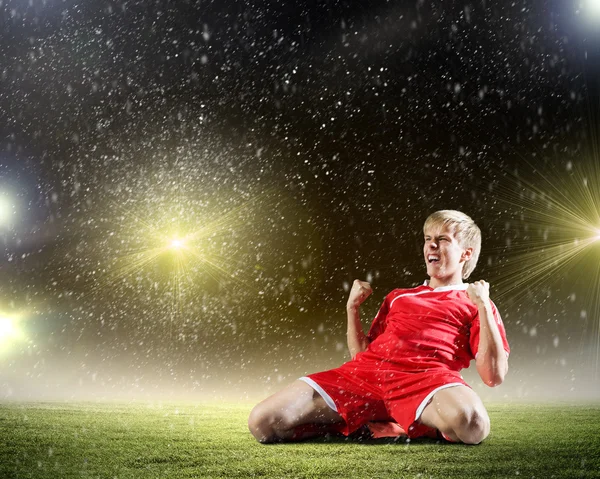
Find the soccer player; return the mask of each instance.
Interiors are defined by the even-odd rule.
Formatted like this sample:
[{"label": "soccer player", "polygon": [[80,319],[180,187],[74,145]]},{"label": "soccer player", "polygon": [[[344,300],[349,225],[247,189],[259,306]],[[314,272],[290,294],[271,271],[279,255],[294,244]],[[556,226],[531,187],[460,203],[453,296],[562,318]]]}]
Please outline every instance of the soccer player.
[{"label": "soccer player", "polygon": [[355,279],[347,303],[347,340],[352,359],[338,368],[301,378],[258,404],[251,412],[248,422],[251,433],[260,442],[296,441],[329,433],[349,434],[368,426],[375,436],[396,435],[440,437],[449,441],[477,444],[486,438],[490,430],[490,420],[481,399],[465,382],[459,371],[475,359],[478,374],[486,385],[493,387],[502,383],[508,368],[509,348],[503,324],[497,309],[489,297],[489,285],[484,281],[463,284],[476,266],[481,246],[481,232],[472,219],[460,211],[442,210],[429,215],[424,225],[424,242],[423,253],[429,279],[422,286],[406,289],[396,289],[387,295],[367,334],[363,332],[359,314],[360,306],[373,291],[368,283]]}]

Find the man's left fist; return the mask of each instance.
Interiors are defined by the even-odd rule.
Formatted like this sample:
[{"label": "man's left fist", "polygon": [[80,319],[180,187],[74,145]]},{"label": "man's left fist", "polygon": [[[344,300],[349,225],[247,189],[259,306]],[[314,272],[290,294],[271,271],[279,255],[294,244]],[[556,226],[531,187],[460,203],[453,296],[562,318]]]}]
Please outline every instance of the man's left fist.
[{"label": "man's left fist", "polygon": [[473,283],[468,284],[466,292],[471,301],[477,305],[482,305],[489,300],[489,284],[485,281],[481,280]]}]

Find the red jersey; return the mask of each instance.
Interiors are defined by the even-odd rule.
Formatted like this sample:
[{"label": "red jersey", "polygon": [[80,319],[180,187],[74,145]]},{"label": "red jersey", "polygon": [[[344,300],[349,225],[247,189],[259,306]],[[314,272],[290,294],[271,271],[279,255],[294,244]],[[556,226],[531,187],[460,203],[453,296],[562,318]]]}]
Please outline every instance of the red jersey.
[{"label": "red jersey", "polygon": [[[370,343],[366,351],[356,355],[355,361],[382,361],[387,363],[384,368],[415,372],[441,368],[457,371],[469,366],[470,361],[476,357],[479,343],[480,323],[478,309],[466,294],[467,284],[439,287],[434,289],[426,284],[412,289],[397,289],[388,294],[372,324],[368,336]],[[492,302],[492,311],[500,333],[505,351],[510,352],[503,323],[496,307]]]}]

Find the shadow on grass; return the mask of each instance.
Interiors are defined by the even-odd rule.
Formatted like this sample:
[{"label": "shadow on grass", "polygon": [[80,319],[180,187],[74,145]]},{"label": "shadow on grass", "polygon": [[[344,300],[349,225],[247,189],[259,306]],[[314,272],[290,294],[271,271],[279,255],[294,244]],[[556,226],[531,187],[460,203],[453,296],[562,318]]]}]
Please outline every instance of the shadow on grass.
[{"label": "shadow on grass", "polygon": [[374,438],[367,434],[359,434],[348,436],[332,434],[327,434],[323,436],[307,439],[300,441],[293,441],[282,443],[281,442],[272,444],[291,444],[295,445],[302,444],[321,444],[325,445],[336,444],[358,444],[370,446],[399,444],[398,445],[416,444],[423,445],[441,445],[454,446],[458,445],[441,439],[422,437],[410,439],[406,436]]}]

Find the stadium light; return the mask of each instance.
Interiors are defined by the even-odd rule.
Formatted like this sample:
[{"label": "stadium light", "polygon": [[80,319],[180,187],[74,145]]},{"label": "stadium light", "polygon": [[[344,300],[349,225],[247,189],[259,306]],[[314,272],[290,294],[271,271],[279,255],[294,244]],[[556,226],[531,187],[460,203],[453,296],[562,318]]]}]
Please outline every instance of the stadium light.
[{"label": "stadium light", "polygon": [[6,354],[10,354],[19,343],[26,339],[25,332],[20,326],[20,322],[22,318],[22,314],[13,315],[0,312],[0,359]]},{"label": "stadium light", "polygon": [[585,0],[584,3],[586,13],[596,16],[600,18],[600,0]]},{"label": "stadium light", "polygon": [[17,331],[13,322],[11,318],[0,316],[0,344],[4,340],[16,336]]},{"label": "stadium light", "polygon": [[10,223],[12,219],[14,212],[14,203],[7,196],[3,195],[0,198],[0,226],[6,225]]}]

